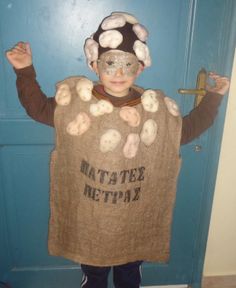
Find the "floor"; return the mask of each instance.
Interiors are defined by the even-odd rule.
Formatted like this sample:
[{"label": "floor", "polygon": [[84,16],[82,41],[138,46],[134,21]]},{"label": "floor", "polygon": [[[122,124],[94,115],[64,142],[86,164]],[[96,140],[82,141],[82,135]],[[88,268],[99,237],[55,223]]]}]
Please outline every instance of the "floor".
[{"label": "floor", "polygon": [[225,276],[212,276],[204,277],[202,284],[202,288],[236,288],[236,275],[227,275]]},{"label": "floor", "polygon": [[[204,277],[203,281],[202,282],[202,288],[236,288],[236,275],[228,275],[224,276],[212,276]],[[188,285],[169,285],[167,286],[143,286],[143,288],[189,288]]]},{"label": "floor", "polygon": [[[144,288],[186,288],[189,286],[185,285],[170,285],[166,286],[141,286],[141,288],[143,287]],[[222,288],[224,288],[223,286]]]}]

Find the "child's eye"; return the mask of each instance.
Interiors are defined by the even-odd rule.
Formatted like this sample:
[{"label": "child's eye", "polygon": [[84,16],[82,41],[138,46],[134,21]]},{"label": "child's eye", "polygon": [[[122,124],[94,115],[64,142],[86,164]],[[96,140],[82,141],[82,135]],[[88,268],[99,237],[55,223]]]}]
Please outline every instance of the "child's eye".
[{"label": "child's eye", "polygon": [[109,67],[110,66],[114,65],[114,61],[113,61],[109,60],[111,61],[106,61],[106,63]]},{"label": "child's eye", "polygon": [[126,66],[128,67],[132,65],[133,64],[129,62],[125,64],[127,65]]}]

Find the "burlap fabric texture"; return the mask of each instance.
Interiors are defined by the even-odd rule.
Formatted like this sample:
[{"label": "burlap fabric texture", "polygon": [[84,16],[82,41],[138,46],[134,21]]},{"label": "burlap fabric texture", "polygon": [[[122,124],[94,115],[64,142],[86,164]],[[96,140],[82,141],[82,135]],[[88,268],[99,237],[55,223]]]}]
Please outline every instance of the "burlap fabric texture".
[{"label": "burlap fabric texture", "polygon": [[[55,113],[56,145],[51,157],[51,187],[50,202],[51,212],[49,230],[49,253],[53,255],[62,256],[79,263],[97,266],[109,266],[118,265],[138,260],[167,262],[170,254],[170,237],[173,209],[175,201],[177,179],[180,167],[179,149],[182,120],[181,116],[174,116],[168,111],[162,91],[156,91],[160,108],[154,113],[145,111],[141,103],[134,106],[142,118],[138,127],[131,127],[119,117],[120,108],[114,107],[113,112],[96,117],[90,114],[90,105],[99,101],[93,96],[91,100],[87,102],[82,101],[76,91],[75,86],[79,78],[71,77],[59,83],[58,86],[65,83],[69,85],[72,96],[71,103],[66,106],[57,106]],[[149,119],[153,119],[157,125],[157,134],[152,145],[146,146],[141,140],[136,156],[130,159],[126,158],[122,152],[128,135],[132,133],[141,134],[144,122]],[[91,120],[91,125],[85,133],[79,136],[73,136],[67,133],[66,128],[79,112],[85,112]],[[100,151],[100,137],[109,129],[115,129],[121,133],[121,139],[115,150],[104,153]]]}]

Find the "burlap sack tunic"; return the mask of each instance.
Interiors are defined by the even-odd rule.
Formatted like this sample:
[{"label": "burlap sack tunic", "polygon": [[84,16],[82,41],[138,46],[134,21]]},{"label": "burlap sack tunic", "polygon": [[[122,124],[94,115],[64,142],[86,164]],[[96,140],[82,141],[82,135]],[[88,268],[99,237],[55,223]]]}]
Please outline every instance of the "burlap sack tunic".
[{"label": "burlap sack tunic", "polygon": [[[51,212],[49,230],[49,253],[53,255],[62,256],[77,262],[97,266],[109,266],[118,265],[138,260],[167,262],[169,258],[170,250],[170,233],[176,190],[176,184],[180,166],[179,152],[182,118],[178,116],[173,116],[168,110],[161,92],[157,91],[159,106],[158,111],[154,113],[145,111],[141,103],[135,106],[141,117],[141,124],[137,127],[131,127],[119,116],[120,108],[115,107],[112,113],[95,117],[89,112],[90,104],[97,103],[98,99],[93,96],[89,102],[82,101],[76,92],[75,85],[79,78],[71,77],[58,84],[69,83],[72,99],[70,104],[66,106],[57,106],[54,119],[56,131],[56,145],[51,157],[51,191],[50,200]],[[157,125],[157,135],[152,145],[148,146],[140,142],[136,156],[130,159],[126,158],[123,154],[123,150],[127,137],[131,132],[140,134],[144,123],[148,119],[154,119]],[[79,136],[69,135],[66,130],[67,125],[74,119],[79,112],[85,112],[91,120],[91,126],[85,133]],[[121,139],[114,151],[101,152],[99,148],[101,136],[109,129],[117,129],[121,135]]]}]

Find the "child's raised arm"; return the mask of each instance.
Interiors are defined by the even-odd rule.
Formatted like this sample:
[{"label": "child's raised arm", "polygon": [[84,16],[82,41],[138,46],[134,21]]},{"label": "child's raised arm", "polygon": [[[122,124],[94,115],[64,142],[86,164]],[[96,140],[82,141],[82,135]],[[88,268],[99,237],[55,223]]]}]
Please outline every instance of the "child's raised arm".
[{"label": "child's raised arm", "polygon": [[207,85],[207,94],[203,98],[199,105],[192,110],[189,114],[183,117],[181,144],[185,144],[190,142],[199,136],[212,125],[216,116],[218,112],[218,109],[222,100],[224,94],[228,92],[230,84],[229,78],[221,76],[215,73],[211,72],[207,75],[214,81],[214,85]]},{"label": "child's raised arm", "polygon": [[39,85],[36,79],[36,73],[33,66],[32,61],[32,54],[31,49],[29,43],[22,42],[18,42],[14,47],[6,52],[6,56],[9,62],[13,67],[17,77],[16,83],[19,99],[21,103],[30,117],[39,122],[43,123],[47,125],[54,126],[54,112],[56,104],[54,97],[49,98],[44,94]]}]

